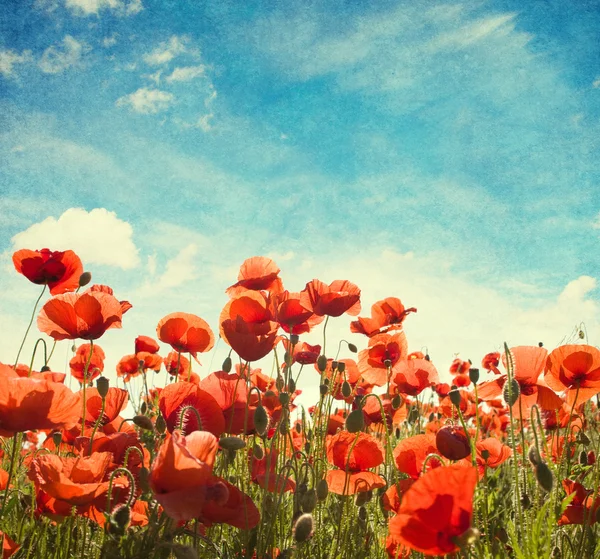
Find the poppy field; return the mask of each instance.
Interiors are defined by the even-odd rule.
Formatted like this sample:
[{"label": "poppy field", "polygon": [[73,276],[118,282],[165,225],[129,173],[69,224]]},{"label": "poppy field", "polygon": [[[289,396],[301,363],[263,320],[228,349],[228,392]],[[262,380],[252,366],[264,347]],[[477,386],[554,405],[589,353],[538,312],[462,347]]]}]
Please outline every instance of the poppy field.
[{"label": "poppy field", "polygon": [[[242,263],[236,283],[224,288],[229,298],[215,325],[190,312],[172,312],[130,341],[132,354],[120,356],[115,372],[105,370],[102,337],[121,326],[137,303],[121,300],[109,285],[95,284],[74,251],[22,250],[13,253],[14,270],[32,283],[31,320],[11,363],[0,364],[0,427],[2,462],[0,473],[0,526],[4,558],[264,558],[373,559],[414,557],[582,559],[600,557],[600,433],[600,352],[581,330],[578,341],[559,346],[491,344],[471,361],[456,358],[448,371],[439,371],[430,356],[411,347],[402,325],[417,311],[391,293],[365,305],[359,287],[347,279],[326,283],[312,278],[300,292],[287,292],[275,261],[255,256]],[[231,349],[218,371],[199,367],[199,356],[212,350],[218,337]],[[329,338],[327,324],[344,314],[354,318],[349,329],[362,344]],[[60,370],[54,349],[64,339],[73,344],[68,370]],[[297,402],[305,385],[319,385],[318,398],[308,407]],[[322,341],[312,346],[302,338],[316,332]],[[24,353],[25,341],[38,338],[32,354]],[[64,383],[72,375],[75,391]]]}]

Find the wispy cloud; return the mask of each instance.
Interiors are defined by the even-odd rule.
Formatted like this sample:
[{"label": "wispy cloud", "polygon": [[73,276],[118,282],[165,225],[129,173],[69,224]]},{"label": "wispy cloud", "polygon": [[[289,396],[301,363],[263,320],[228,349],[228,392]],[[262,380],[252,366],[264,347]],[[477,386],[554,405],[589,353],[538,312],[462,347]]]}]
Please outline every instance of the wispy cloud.
[{"label": "wispy cloud", "polygon": [[167,82],[185,82],[190,81],[196,78],[206,76],[206,66],[202,64],[196,66],[176,67],[170,75],[165,78]]},{"label": "wispy cloud", "polygon": [[46,49],[38,63],[39,68],[45,73],[52,74],[61,73],[70,68],[77,65],[81,62],[82,56],[89,50],[89,46],[84,42],[76,39],[67,34],[59,46],[52,45]]},{"label": "wispy cloud", "polygon": [[174,35],[167,41],[163,42],[150,52],[146,54],[143,58],[146,63],[153,66],[157,66],[169,63],[172,60],[176,57],[188,51],[187,47],[188,39],[187,37],[181,37]]},{"label": "wispy cloud", "polygon": [[175,99],[173,94],[162,90],[145,88],[141,88],[134,92],[120,98],[115,102],[118,107],[127,106],[134,112],[145,114],[154,114],[165,111],[174,103]]},{"label": "wispy cloud", "polygon": [[6,78],[16,77],[14,69],[15,66],[31,62],[33,58],[31,50],[24,50],[20,53],[13,50],[0,50],[0,73]]},{"label": "wispy cloud", "polygon": [[73,15],[79,17],[86,17],[94,15],[98,15],[103,12],[110,12],[118,16],[131,16],[136,14],[143,10],[142,0],[36,0],[35,4],[36,8],[51,13],[55,11],[62,5]]}]

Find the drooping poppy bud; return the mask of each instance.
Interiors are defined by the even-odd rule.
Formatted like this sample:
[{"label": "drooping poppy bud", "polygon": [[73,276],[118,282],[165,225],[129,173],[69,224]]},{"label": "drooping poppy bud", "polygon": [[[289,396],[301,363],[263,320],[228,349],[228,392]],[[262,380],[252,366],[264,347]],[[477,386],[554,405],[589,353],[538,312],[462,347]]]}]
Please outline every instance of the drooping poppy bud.
[{"label": "drooping poppy bud", "polygon": [[312,515],[307,513],[308,514],[302,514],[297,520],[294,526],[294,537],[297,542],[300,543],[304,542],[311,538],[314,532],[314,521]]},{"label": "drooping poppy bud", "polygon": [[154,425],[149,417],[144,415],[136,415],[133,419],[133,423],[137,426],[144,430],[152,431],[154,429]]},{"label": "drooping poppy bud", "polygon": [[326,370],[327,366],[327,357],[324,355],[320,355],[317,359],[317,364],[318,370],[322,373]]},{"label": "drooping poppy bud", "polygon": [[256,408],[254,414],[254,424],[256,432],[261,436],[265,434],[267,429],[269,420],[265,408],[259,404]]},{"label": "drooping poppy bud", "polygon": [[242,439],[234,436],[229,436],[223,437],[219,440],[219,446],[224,449],[230,451],[235,451],[243,449],[246,446],[246,442]]},{"label": "drooping poppy bud", "polygon": [[91,272],[85,271],[80,275],[79,280],[79,287],[83,287],[87,285],[91,282],[92,276]]},{"label": "drooping poppy bud", "polygon": [[548,466],[545,462],[539,462],[535,467],[534,473],[537,481],[541,488],[547,492],[551,492],[553,485],[553,476],[552,472]]},{"label": "drooping poppy bud", "polygon": [[329,491],[327,482],[325,479],[321,479],[317,484],[316,488],[318,500],[320,501],[324,501],[327,497]]},{"label": "drooping poppy bud", "polygon": [[230,356],[226,357],[222,365],[222,370],[227,373],[229,373],[231,371],[232,367],[232,360]]},{"label": "drooping poppy bud", "polygon": [[519,384],[517,380],[513,378],[505,384],[503,391],[503,396],[505,401],[508,405],[512,407],[517,401],[520,395],[520,388]]},{"label": "drooping poppy bud", "polygon": [[362,409],[356,409],[351,412],[346,419],[345,425],[346,429],[349,433],[356,433],[363,430],[365,425],[364,420],[364,415]]},{"label": "drooping poppy bud", "polygon": [[301,503],[302,509],[304,513],[311,513],[316,507],[318,500],[316,489],[312,488],[308,489],[301,499]]}]

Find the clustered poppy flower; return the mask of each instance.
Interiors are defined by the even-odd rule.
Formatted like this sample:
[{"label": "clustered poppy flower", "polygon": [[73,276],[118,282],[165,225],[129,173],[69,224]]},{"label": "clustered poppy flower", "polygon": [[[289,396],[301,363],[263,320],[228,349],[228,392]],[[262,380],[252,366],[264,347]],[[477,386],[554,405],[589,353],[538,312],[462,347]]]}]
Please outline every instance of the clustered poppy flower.
[{"label": "clustered poppy flower", "polygon": [[33,283],[40,285],[48,285],[51,295],[56,295],[76,290],[79,286],[80,277],[83,272],[83,267],[80,259],[72,250],[62,251],[52,251],[45,248],[37,251],[22,249],[15,252],[12,257],[15,269]]}]

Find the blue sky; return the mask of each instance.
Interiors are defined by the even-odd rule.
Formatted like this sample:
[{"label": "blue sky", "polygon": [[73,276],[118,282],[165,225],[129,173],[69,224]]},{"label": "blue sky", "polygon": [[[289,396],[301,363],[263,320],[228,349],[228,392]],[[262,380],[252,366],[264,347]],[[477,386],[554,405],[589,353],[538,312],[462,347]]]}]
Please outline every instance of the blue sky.
[{"label": "blue sky", "polygon": [[[256,253],[277,256],[287,285],[298,290],[314,276],[326,280],[363,278],[364,309],[377,299],[413,293],[425,314],[414,334],[421,344],[440,345],[443,360],[475,342],[463,329],[463,340],[430,340],[457,328],[456,316],[495,346],[507,332],[514,332],[517,343],[534,343],[535,328],[542,328],[555,344],[581,320],[597,325],[600,217],[599,158],[600,116],[600,1],[465,2],[170,2],[146,0],[17,0],[3,2],[0,47],[0,103],[4,124],[0,133],[0,240],[7,292],[0,314],[15,317],[27,306],[10,268],[10,253],[22,243],[80,243],[97,280],[112,284],[140,303],[136,327],[193,303],[214,323],[240,262]],[[96,247],[94,236],[108,240]]]}]

